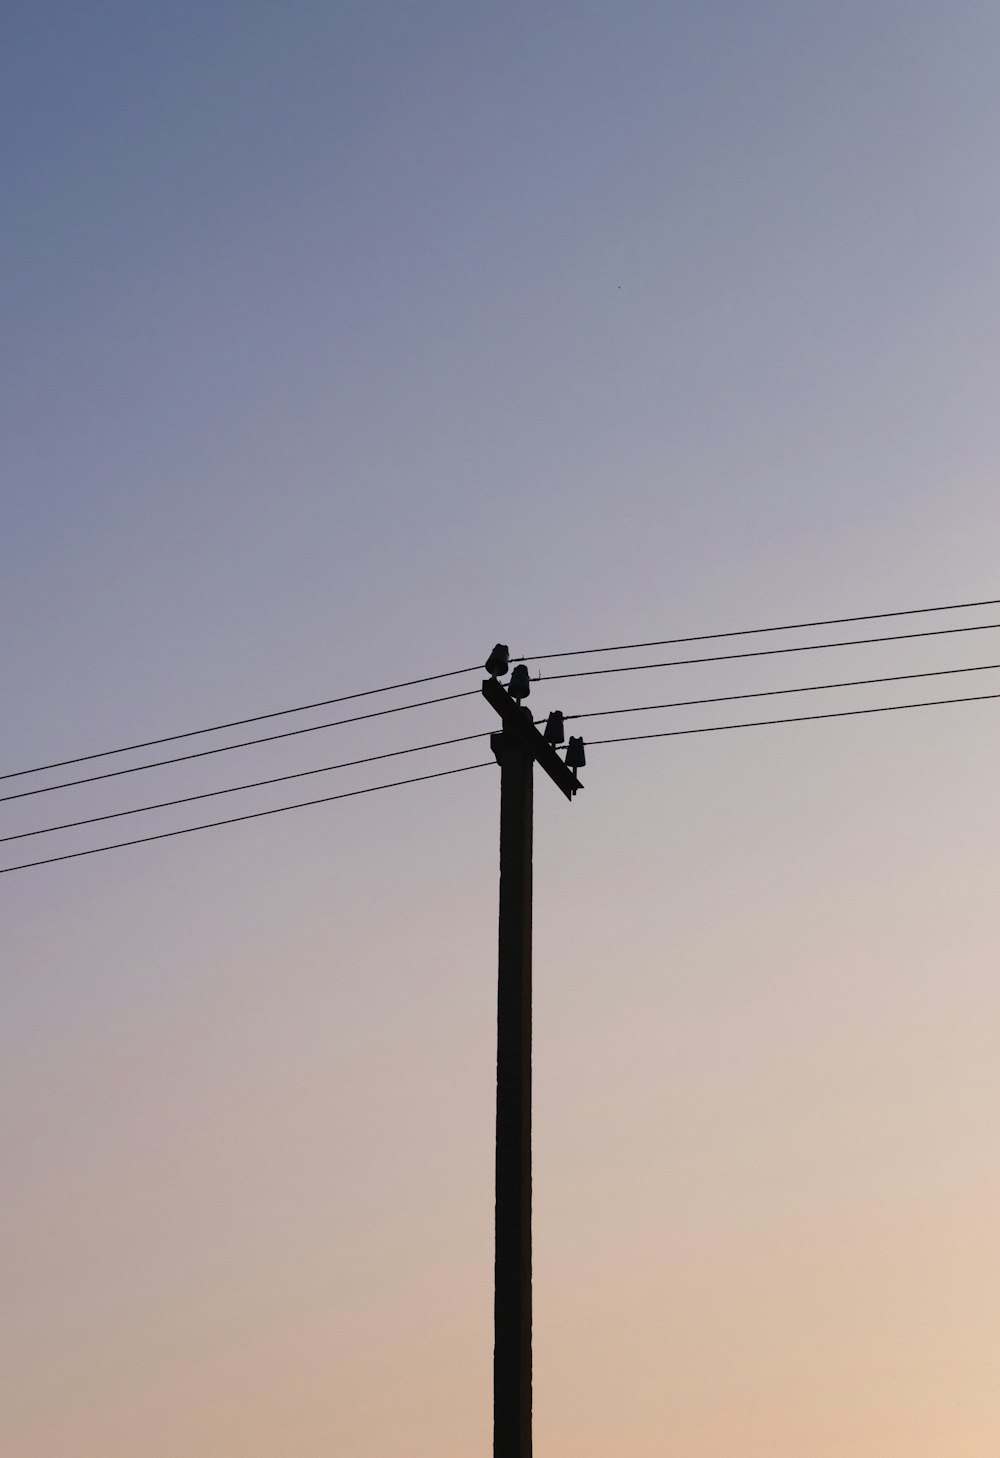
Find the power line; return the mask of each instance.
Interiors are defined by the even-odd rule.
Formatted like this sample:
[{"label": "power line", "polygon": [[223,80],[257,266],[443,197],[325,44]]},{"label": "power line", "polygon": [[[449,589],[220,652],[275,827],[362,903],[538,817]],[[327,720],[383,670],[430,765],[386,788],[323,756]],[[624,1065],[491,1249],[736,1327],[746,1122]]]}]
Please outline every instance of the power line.
[{"label": "power line", "polygon": [[[21,832],[0,837],[0,844],[176,806],[201,800],[263,787],[388,759],[468,742],[485,737],[488,731],[480,731],[472,734],[386,752],[181,797]],[[1000,669],[999,663],[820,684],[700,698],[587,712],[564,714],[565,721],[651,711],[800,693],[808,693],[852,687]],[[596,743],[613,741],[590,741]]]},{"label": "power line", "polygon": [[[454,677],[477,670],[480,665],[476,664],[362,691],[359,691],[192,729],[16,770],[0,773],[0,781],[65,767],[275,718]],[[689,635],[667,639],[521,656],[535,661],[646,648],[740,636],[779,632],[912,615],[961,610],[1000,604],[1000,598],[963,603],[955,603],[812,621]],[[68,784],[86,783],[82,779]],[[170,763],[178,761],[168,760],[157,763]]]},{"label": "power line", "polygon": [[493,766],[494,761],[490,760],[446,770],[331,795],[223,819],[141,837],[130,840],[68,853],[16,865],[0,868],[0,875],[25,869],[188,834],[208,829],[274,815],[311,806],[364,795],[380,791]]},{"label": "power line", "polygon": [[730,724],[701,726],[587,741],[587,748],[597,745],[611,744],[751,728],[897,711],[952,704],[959,704],[1000,699],[1000,693],[987,694],[873,707],[771,719],[762,721],[746,721]]},{"label": "power line", "polygon": [[564,721],[609,716],[766,697],[844,688],[1000,669],[999,663],[854,680],[715,696],[628,707],[578,713],[567,713],[563,715]]},{"label": "power line", "polygon": [[237,785],[95,816],[0,837],[0,843],[8,842],[88,825],[215,797],[263,787],[382,760],[453,745],[485,737],[489,731],[481,731],[469,735],[367,756],[361,758]]},{"label": "power line", "polygon": [[[263,787],[388,759],[471,741],[486,736],[487,730],[471,734],[386,752],[181,797],[4,836],[0,836],[0,844],[185,804],[201,800]],[[999,663],[820,684],[700,698],[587,712],[564,714],[565,721],[609,716],[791,694],[811,692],[1000,669]]]},{"label": "power line", "polygon": [[[245,748],[421,708],[477,695],[478,690],[465,690],[420,701],[263,736],[132,766],[0,796],[0,804],[194,760]],[[645,664],[575,671],[547,676],[542,682],[714,662],[916,639],[999,628],[1000,624],[982,624],[819,644],[798,645]],[[768,695],[747,693],[640,707],[675,707]],[[854,681],[832,687],[891,681],[895,678],[935,676],[927,673]],[[568,715],[564,718],[595,717],[597,713],[589,715]],[[937,672],[978,671],[970,670],[942,670]],[[631,710],[610,710],[603,713],[626,712]],[[767,691],[773,693],[806,690]]]},{"label": "power line", "polygon": [[[2,874],[146,843],[340,800],[492,766],[493,760],[474,764],[313,799],[129,840],[0,868]],[[590,740],[587,745],[594,746],[814,721],[1000,699],[1000,693],[994,693],[839,711],[719,725],[712,725]]]},{"label": "power line", "polygon": [[68,766],[214,732],[241,726],[271,718],[279,717],[419,685],[471,672],[480,665],[473,665],[472,668],[457,669],[326,699],[219,723],[201,728],[171,734],[110,749],[103,750],[0,774],[0,780],[8,779]]},{"label": "power line", "polygon": [[969,609],[988,606],[1000,605],[1000,598],[973,602],[957,603],[811,621],[699,634],[652,641],[613,645],[607,647],[578,649],[555,653],[520,655],[524,660],[539,661],[557,658],[634,650],[731,637],[781,632],[906,616]]},{"label": "power line", "polygon": [[876,643],[893,642],[1000,628],[1000,624],[991,623],[883,636],[826,643],[787,646],[643,664],[616,666],[587,670],[578,670],[539,677],[537,681],[545,683],[573,678],[658,669],[679,666],[735,660],[844,647],[862,646]]},{"label": "power line", "polygon": [[479,690],[468,690],[427,700],[365,713],[338,720],[281,732],[231,744],[210,748],[139,765],[108,771],[74,780],[35,788],[0,797],[0,803],[29,797],[174,764],[188,761],[336,727],[450,701],[476,694]]}]

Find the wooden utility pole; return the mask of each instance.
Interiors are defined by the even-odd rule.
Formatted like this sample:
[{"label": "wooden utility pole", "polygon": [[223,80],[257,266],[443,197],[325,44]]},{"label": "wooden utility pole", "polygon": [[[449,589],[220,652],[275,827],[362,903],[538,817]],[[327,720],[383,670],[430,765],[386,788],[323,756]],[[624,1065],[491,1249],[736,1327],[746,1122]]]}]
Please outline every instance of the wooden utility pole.
[{"label": "wooden utility pole", "polygon": [[531,1081],[532,967],[532,845],[533,767],[536,759],[570,799],[581,786],[575,775],[533,724],[531,714],[493,677],[482,684],[483,695],[501,717],[504,730],[491,736],[491,745],[501,769],[496,1155],[494,1354],[494,1458],[532,1458]]}]

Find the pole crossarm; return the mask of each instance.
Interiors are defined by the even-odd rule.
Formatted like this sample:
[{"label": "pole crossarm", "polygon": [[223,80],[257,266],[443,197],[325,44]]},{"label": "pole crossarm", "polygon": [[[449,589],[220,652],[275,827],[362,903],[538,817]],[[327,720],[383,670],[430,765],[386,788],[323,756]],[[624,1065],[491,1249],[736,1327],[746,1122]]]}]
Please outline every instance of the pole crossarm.
[{"label": "pole crossarm", "polygon": [[514,734],[530,749],[532,757],[549,776],[568,799],[572,799],[576,792],[583,787],[574,770],[570,769],[559,756],[554,747],[548,743],[533,722],[530,711],[517,703],[497,679],[491,678],[482,682],[482,695],[500,716],[504,731]]}]

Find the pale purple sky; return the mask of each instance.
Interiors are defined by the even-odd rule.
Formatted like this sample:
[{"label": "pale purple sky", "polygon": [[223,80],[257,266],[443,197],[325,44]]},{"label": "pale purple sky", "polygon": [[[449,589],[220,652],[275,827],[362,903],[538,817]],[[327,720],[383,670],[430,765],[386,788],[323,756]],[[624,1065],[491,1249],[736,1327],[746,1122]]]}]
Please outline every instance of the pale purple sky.
[{"label": "pale purple sky", "polygon": [[[39,4],[6,6],[0,48],[4,486],[0,499],[4,699],[0,771],[480,661],[498,638],[528,653],[998,595],[1000,412],[1000,15],[987,3],[457,4]],[[536,991],[536,1434],[545,1458],[847,1458],[996,1458],[997,1203],[996,707],[983,705],[594,750],[575,805],[538,785]],[[0,1269],[0,1445],[6,1458],[464,1457],[489,1451],[496,775],[485,772],[1,878],[0,1067],[5,1183]],[[435,709],[3,807],[5,833],[493,726],[476,697]],[[565,711],[1000,660],[983,632],[952,640],[535,687],[533,705]],[[208,803],[222,815],[480,758],[476,745],[239,797]],[[4,846],[3,864],[214,817],[197,808]],[[920,685],[794,701],[790,712],[934,696]],[[752,706],[659,716],[650,728],[769,715]],[[989,691],[984,673],[945,693]]]}]

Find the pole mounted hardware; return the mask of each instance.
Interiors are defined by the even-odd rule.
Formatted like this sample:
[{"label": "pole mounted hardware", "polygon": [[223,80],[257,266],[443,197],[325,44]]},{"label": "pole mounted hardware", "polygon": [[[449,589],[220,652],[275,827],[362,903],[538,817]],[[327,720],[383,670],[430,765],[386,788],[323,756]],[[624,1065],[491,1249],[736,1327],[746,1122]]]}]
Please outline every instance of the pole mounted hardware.
[{"label": "pole mounted hardware", "polygon": [[543,733],[545,741],[554,746],[560,746],[564,741],[565,735],[562,711],[550,711]]},{"label": "pole mounted hardware", "polygon": [[494,1335],[494,1458],[532,1458],[531,1040],[532,1014],[532,861],[533,767],[537,762],[570,800],[581,787],[575,770],[584,763],[583,739],[571,738],[566,761],[556,751],[564,736],[562,713],[549,714],[544,736],[534,724],[531,711],[520,702],[530,691],[527,665],[516,665],[507,688],[497,678],[508,670],[509,658],[505,645],[496,645],[485,666],[492,676],[482,682],[482,694],[501,718],[502,730],[491,735],[491,746],[501,768],[499,936],[498,983]]},{"label": "pole mounted hardware", "polygon": [[[499,741],[508,735],[524,745],[533,760],[539,764],[567,797],[571,799],[582,786],[571,767],[559,756],[553,743],[549,742],[533,723],[530,711],[516,702],[506,688],[494,678],[482,682],[482,694],[499,715],[503,724],[503,733],[491,735],[491,746],[500,764]],[[581,754],[584,741],[578,740]]]},{"label": "pole mounted hardware", "polygon": [[493,648],[485,664],[486,671],[494,678],[505,676],[509,670],[509,663],[510,653],[507,645],[498,643]]},{"label": "pole mounted hardware", "polygon": [[530,695],[530,677],[526,664],[520,663],[514,667],[509,680],[508,691],[511,697],[519,702]]}]

